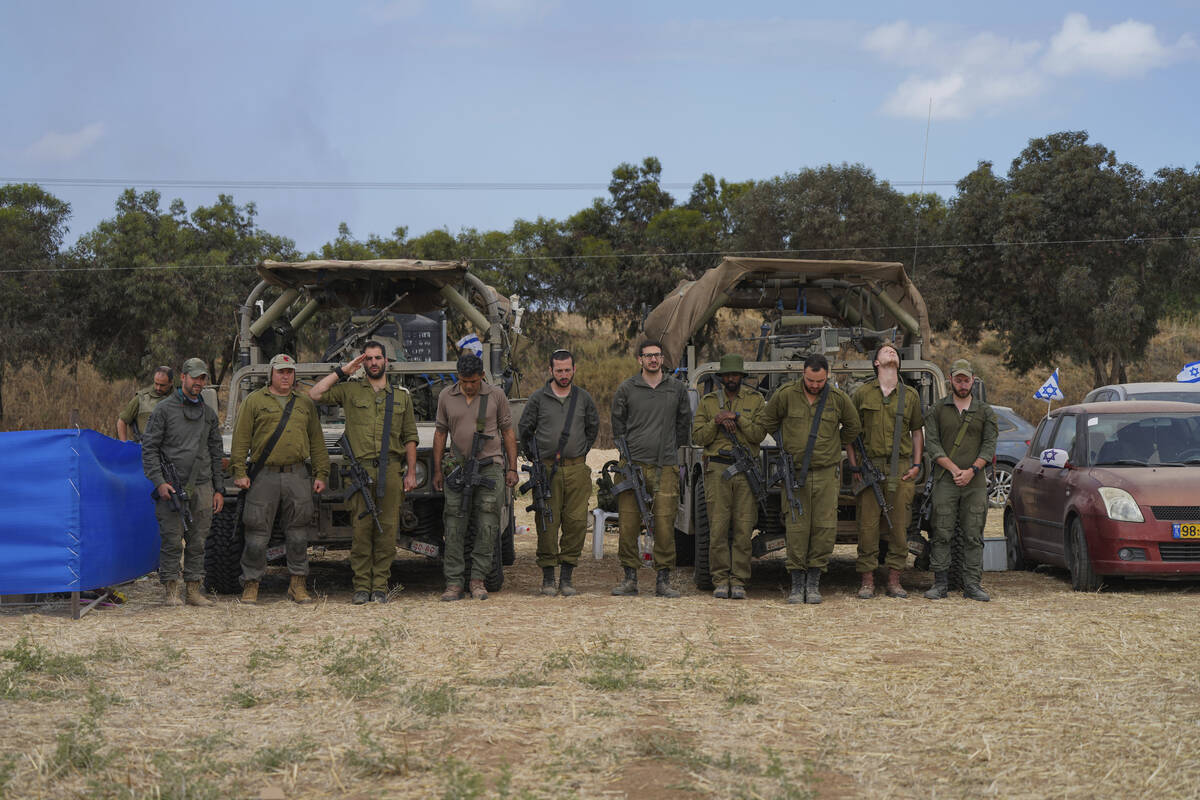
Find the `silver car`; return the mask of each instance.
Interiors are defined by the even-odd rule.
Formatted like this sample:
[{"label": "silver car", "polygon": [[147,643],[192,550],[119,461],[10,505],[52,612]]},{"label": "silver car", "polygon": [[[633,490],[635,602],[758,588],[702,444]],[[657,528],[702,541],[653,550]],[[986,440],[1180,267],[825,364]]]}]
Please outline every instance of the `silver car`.
[{"label": "silver car", "polygon": [[1160,382],[1140,382],[1108,385],[1095,388],[1085,396],[1082,403],[1131,400],[1152,400],[1200,403],[1200,383]]}]

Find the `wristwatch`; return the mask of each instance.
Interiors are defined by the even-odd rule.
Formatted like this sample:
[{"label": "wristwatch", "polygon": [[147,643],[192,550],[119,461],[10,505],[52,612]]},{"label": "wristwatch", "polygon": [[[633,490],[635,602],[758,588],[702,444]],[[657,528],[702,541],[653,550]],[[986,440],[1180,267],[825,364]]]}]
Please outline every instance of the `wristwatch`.
[{"label": "wristwatch", "polygon": [[973,472],[973,473],[977,475],[980,471],[980,468],[976,465],[972,464],[971,468]]}]

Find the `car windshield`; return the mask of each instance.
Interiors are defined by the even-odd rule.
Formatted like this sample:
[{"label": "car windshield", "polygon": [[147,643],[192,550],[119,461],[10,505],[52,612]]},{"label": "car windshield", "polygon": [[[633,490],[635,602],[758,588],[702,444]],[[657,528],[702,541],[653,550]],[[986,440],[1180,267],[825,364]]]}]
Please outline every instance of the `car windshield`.
[{"label": "car windshield", "polygon": [[1089,465],[1097,466],[1189,466],[1200,465],[1200,414],[1154,413],[1128,413],[1124,414],[1093,414],[1086,418]]},{"label": "car windshield", "polygon": [[1159,391],[1132,393],[1129,394],[1129,399],[1133,400],[1152,401],[1166,401],[1195,403],[1200,404],[1200,391]]}]

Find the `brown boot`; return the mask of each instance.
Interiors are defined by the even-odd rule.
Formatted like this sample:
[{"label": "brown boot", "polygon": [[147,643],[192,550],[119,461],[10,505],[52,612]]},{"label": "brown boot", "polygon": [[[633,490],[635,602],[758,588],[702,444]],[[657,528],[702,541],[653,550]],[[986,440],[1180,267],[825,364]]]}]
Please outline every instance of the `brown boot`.
[{"label": "brown boot", "polygon": [[299,604],[306,604],[314,602],[312,598],[307,592],[306,587],[306,578],[302,575],[292,575],[287,595],[290,599]]},{"label": "brown boot", "polygon": [[488,599],[488,594],[482,580],[471,580],[469,584],[471,596],[473,599],[480,600],[484,600]]},{"label": "brown boot", "polygon": [[441,601],[446,602],[459,601],[462,597],[462,587],[458,584],[448,584],[444,592],[440,598]]},{"label": "brown boot", "polygon": [[257,604],[259,583],[258,581],[245,581],[241,601],[244,604],[253,605]]},{"label": "brown boot", "polygon": [[857,595],[859,599],[872,599],[875,595],[875,588],[874,573],[869,571],[861,574],[861,585]]},{"label": "brown boot", "polygon": [[167,606],[179,606],[183,604],[181,597],[181,582],[176,579],[166,580],[164,585],[165,591],[164,604]]},{"label": "brown boot", "polygon": [[209,607],[214,604],[205,594],[199,581],[186,581],[186,604],[201,607]]},{"label": "brown boot", "polygon": [[908,594],[901,585],[900,576],[900,570],[896,569],[889,569],[887,586],[885,591],[888,597],[901,598],[907,598]]}]

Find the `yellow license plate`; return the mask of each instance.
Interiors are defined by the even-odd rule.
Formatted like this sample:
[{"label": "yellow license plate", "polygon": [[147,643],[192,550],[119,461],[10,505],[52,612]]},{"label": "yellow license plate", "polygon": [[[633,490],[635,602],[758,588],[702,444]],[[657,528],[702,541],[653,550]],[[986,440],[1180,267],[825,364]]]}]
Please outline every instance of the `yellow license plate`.
[{"label": "yellow license plate", "polygon": [[1174,539],[1200,539],[1200,523],[1175,523],[1172,527],[1173,529],[1172,534]]}]

